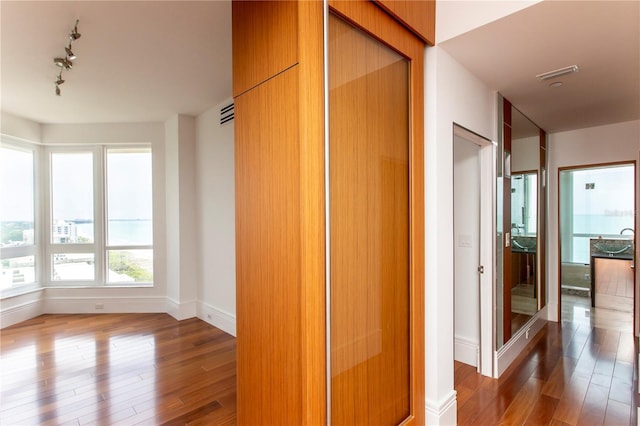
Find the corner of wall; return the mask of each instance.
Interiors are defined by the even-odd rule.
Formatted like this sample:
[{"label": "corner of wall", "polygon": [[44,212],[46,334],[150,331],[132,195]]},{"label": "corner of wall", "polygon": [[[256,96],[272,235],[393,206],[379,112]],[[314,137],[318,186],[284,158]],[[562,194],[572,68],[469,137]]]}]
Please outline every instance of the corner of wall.
[{"label": "corner of wall", "polygon": [[431,401],[427,399],[425,405],[425,410],[426,414],[425,419],[425,424],[430,425],[441,425],[452,426],[457,424],[457,392],[453,389],[446,397],[439,401]]},{"label": "corner of wall", "polygon": [[236,337],[236,317],[233,315],[206,303],[199,301],[198,308],[197,317],[219,329],[235,337]]},{"label": "corner of wall", "polygon": [[30,293],[12,298],[5,299],[0,302],[0,329],[34,318],[44,313],[44,302],[42,298],[42,290],[38,290]]}]

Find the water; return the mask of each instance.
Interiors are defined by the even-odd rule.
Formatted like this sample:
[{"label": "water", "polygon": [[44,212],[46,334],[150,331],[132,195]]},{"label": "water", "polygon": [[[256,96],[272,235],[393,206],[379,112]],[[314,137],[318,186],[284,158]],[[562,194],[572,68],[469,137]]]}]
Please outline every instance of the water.
[{"label": "water", "polygon": [[[114,220],[109,222],[108,227],[108,245],[112,246],[123,245],[153,245],[153,236],[152,221],[148,220]],[[81,223],[77,225],[78,236],[82,236],[92,238],[93,227],[93,223]]]}]

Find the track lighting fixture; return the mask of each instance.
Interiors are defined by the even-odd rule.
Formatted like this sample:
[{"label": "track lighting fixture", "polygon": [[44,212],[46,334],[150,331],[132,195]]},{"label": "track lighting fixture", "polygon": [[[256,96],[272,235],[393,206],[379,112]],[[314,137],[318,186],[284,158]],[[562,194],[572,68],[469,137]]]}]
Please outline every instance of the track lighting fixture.
[{"label": "track lighting fixture", "polygon": [[65,47],[66,55],[67,53],[67,58],[71,61],[75,60],[78,57],[72,52],[70,44],[69,47]]},{"label": "track lighting fixture", "polygon": [[76,54],[72,50],[72,43],[81,37],[81,33],[78,33],[77,27],[80,20],[76,20],[75,25],[73,29],[69,35],[69,39],[68,46],[65,47],[65,51],[66,53],[65,57],[58,57],[54,58],[54,64],[61,68],[58,75],[57,79],[55,82],[55,92],[57,96],[61,96],[61,91],[59,86],[65,82],[62,78],[62,71],[71,71],[73,67],[73,61],[77,58]]},{"label": "track lighting fixture", "polygon": [[74,41],[80,38],[81,36],[81,35],[77,30],[77,26],[79,22],[79,20],[77,19],[73,30],[72,31],[70,35],[70,39]]}]

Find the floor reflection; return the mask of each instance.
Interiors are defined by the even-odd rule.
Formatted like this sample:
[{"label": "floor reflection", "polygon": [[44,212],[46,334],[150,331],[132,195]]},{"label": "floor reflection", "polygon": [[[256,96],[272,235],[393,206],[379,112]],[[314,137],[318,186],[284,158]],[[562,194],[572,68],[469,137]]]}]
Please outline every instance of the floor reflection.
[{"label": "floor reflection", "polygon": [[633,313],[617,311],[604,308],[593,308],[589,297],[572,294],[565,294],[563,293],[561,297],[562,309],[562,321],[593,326],[599,328],[615,330],[627,332],[633,332]]}]

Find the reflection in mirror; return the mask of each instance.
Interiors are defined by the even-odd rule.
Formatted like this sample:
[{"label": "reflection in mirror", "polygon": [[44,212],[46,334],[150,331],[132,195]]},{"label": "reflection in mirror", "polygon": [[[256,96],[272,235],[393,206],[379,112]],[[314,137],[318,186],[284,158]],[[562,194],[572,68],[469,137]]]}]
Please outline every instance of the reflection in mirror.
[{"label": "reflection in mirror", "polygon": [[543,266],[544,255],[540,244],[540,230],[544,225],[540,212],[543,207],[544,189],[541,178],[545,160],[544,149],[541,143],[544,132],[505,99],[501,99],[503,132],[499,147],[502,154],[498,162],[497,201],[498,214],[497,219],[498,238],[497,263],[498,269],[496,311],[496,345],[498,350],[531,319],[545,303],[545,294],[541,270]]},{"label": "reflection in mirror", "polygon": [[511,177],[511,236],[512,258],[511,303],[511,316],[512,330],[515,331],[527,322],[537,311],[537,299],[538,295],[537,284],[537,171],[525,173],[513,173]]}]

